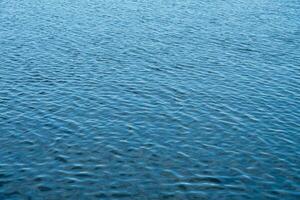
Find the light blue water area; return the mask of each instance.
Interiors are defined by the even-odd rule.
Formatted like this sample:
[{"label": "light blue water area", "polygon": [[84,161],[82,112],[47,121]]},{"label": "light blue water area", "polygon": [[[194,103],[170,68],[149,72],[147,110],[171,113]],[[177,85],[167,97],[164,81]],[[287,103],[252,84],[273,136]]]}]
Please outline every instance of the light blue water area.
[{"label": "light blue water area", "polygon": [[296,0],[147,0],[0,0],[0,200],[8,200],[117,199],[139,200],[188,199],[300,199],[300,2]]}]

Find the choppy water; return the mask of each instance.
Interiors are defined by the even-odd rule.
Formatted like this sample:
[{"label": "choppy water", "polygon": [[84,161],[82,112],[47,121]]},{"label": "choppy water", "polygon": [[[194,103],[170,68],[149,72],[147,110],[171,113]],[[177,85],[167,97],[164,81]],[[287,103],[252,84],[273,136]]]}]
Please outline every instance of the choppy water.
[{"label": "choppy water", "polygon": [[154,1],[136,0],[0,0],[0,199],[56,200],[67,199],[154,199],[300,199],[300,2],[296,0],[208,0],[158,0]]}]

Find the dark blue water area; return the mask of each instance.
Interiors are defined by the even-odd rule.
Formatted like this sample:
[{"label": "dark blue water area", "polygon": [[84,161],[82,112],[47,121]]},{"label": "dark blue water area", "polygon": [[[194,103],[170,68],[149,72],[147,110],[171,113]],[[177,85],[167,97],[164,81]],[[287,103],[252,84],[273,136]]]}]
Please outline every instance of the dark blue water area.
[{"label": "dark blue water area", "polygon": [[145,200],[260,199],[296,200],[300,198],[300,2],[296,0],[153,0],[0,0],[0,200],[51,200],[74,199],[78,200],[111,199]]}]

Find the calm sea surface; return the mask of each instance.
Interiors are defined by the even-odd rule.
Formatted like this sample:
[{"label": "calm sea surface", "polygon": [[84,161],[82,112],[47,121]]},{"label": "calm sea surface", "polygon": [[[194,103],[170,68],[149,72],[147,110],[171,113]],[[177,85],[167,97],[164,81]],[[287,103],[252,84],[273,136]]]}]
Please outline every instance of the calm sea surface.
[{"label": "calm sea surface", "polygon": [[126,199],[130,200],[249,199],[270,199],[295,200],[300,198],[300,0],[147,0],[0,0],[0,200],[63,200]]}]

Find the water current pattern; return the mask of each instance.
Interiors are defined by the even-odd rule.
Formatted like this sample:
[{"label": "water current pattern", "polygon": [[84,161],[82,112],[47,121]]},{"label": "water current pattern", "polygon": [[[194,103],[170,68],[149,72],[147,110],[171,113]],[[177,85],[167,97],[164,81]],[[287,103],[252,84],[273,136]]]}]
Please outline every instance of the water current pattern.
[{"label": "water current pattern", "polygon": [[214,199],[218,200],[265,199],[296,200],[300,198],[300,2],[295,0],[90,0],[0,0],[0,200],[7,200],[115,200],[191,200]]}]

